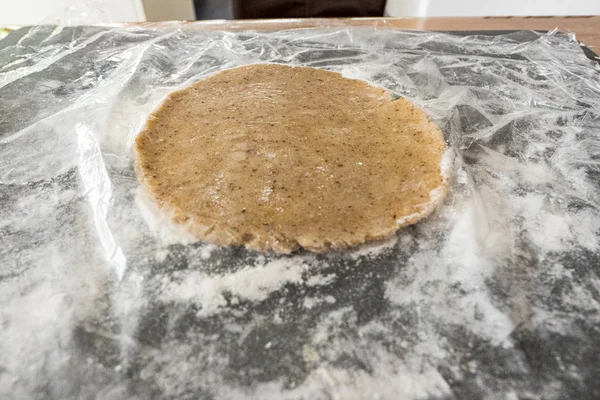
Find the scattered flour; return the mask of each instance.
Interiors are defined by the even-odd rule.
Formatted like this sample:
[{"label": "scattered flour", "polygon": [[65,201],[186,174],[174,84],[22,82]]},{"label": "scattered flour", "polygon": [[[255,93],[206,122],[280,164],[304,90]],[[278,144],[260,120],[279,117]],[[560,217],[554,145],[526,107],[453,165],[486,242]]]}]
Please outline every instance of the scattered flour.
[{"label": "scattered flour", "polygon": [[309,309],[311,309],[320,302],[320,300],[316,298],[312,297],[305,297],[304,300],[303,304],[304,308]]},{"label": "scattered flour", "polygon": [[330,284],[336,279],[336,275],[334,274],[330,274],[326,275],[313,275],[308,278],[305,283],[306,285],[310,287],[315,286],[325,286]]},{"label": "scattered flour", "polygon": [[369,243],[362,245],[356,249],[348,251],[347,255],[354,259],[361,257],[367,257],[372,258],[382,254],[390,251],[395,247],[398,242],[398,238],[399,237],[395,236],[390,239],[376,242]]},{"label": "scattered flour", "polygon": [[[428,316],[425,322],[440,321],[452,325],[467,326],[479,336],[488,338],[498,345],[506,339],[514,327],[514,323],[494,305],[489,297],[486,282],[492,275],[494,267],[483,248],[482,242],[475,239],[476,233],[473,229],[479,225],[476,220],[475,207],[465,205],[465,209],[446,212],[452,221],[448,224],[453,227],[443,248],[437,250],[435,244],[422,243],[422,250],[410,257],[397,279],[387,284],[386,294],[389,301],[399,306],[413,305]],[[455,291],[456,287],[462,291],[460,295]]]},{"label": "scattered flour", "polygon": [[218,248],[216,245],[208,244],[209,243],[203,245],[200,255],[201,259],[206,260],[210,258],[212,253]]},{"label": "scattered flour", "polygon": [[169,251],[164,249],[163,249],[156,251],[156,255],[155,257],[158,262],[165,262],[169,254]]},{"label": "scattered flour", "polygon": [[264,202],[265,202],[269,201],[270,197],[270,196],[273,192],[273,188],[269,186],[265,187],[264,187],[263,191],[259,199],[260,200]]},{"label": "scattered flour", "polygon": [[293,259],[279,259],[262,265],[246,267],[230,274],[209,276],[197,271],[187,273],[182,282],[168,281],[163,289],[162,299],[181,302],[194,302],[200,304],[203,308],[199,311],[198,316],[206,316],[211,315],[227,305],[225,294],[237,297],[244,300],[256,302],[265,300],[273,292],[279,290],[288,284],[298,284],[303,282],[303,275],[308,269],[308,265],[300,263]]}]

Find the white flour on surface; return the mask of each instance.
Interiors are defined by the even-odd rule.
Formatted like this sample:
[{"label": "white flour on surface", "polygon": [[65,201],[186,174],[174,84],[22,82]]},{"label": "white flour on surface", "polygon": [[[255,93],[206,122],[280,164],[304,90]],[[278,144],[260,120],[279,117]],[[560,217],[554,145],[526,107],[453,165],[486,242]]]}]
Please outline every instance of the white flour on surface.
[{"label": "white flour on surface", "polygon": [[207,276],[195,271],[187,274],[180,283],[170,282],[163,288],[164,293],[163,299],[182,302],[197,302],[203,307],[198,316],[207,316],[228,304],[223,294],[227,293],[237,298],[249,301],[261,301],[266,299],[270,293],[279,290],[286,284],[298,284],[303,282],[303,273],[307,271],[308,266],[292,259],[281,259],[257,266],[248,266],[229,274],[223,275]]}]

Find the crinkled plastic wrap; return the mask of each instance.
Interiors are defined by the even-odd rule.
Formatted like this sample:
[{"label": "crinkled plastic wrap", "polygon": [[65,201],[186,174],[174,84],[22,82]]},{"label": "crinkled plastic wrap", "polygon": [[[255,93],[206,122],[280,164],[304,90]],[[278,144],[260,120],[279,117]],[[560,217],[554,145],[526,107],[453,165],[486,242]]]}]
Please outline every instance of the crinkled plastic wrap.
[{"label": "crinkled plastic wrap", "polygon": [[[63,398],[146,399],[150,398],[265,399],[591,398],[600,396],[600,165],[600,67],[585,57],[572,36],[523,32],[489,36],[363,28],[310,29],[260,33],[195,31],[191,25],[158,30],[144,28],[40,27],[16,31],[0,43],[0,398]],[[132,143],[148,115],[168,93],[227,68],[261,61],[326,68],[379,85],[418,104],[440,124],[455,155],[447,199],[428,220],[400,231],[395,239],[344,253],[277,256],[209,246],[168,228],[168,220],[156,218],[152,203],[142,198],[133,166]]]}]

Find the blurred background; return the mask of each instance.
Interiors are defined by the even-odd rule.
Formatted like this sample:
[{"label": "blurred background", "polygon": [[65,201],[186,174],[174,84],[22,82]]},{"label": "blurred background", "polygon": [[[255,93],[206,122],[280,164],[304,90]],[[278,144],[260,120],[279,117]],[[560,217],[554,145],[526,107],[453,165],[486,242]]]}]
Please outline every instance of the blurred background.
[{"label": "blurred background", "polygon": [[367,0],[171,0],[0,0],[0,25],[26,25],[44,23],[63,23],[70,24],[122,22],[248,18],[327,17],[370,16],[397,16],[416,17],[439,16],[536,16],[563,15],[600,15],[600,0],[441,0]]}]

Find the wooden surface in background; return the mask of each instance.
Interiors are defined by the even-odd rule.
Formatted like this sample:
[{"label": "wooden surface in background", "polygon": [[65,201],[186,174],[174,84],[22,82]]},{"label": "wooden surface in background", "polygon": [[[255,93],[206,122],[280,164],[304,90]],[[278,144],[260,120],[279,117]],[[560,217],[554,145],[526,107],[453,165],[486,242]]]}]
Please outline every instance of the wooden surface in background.
[{"label": "wooden surface in background", "polygon": [[[355,18],[333,19],[298,19],[250,20],[240,20],[228,21],[224,20],[184,22],[185,29],[200,30],[226,30],[230,31],[249,30],[271,30],[316,27],[323,28],[341,26],[372,26],[384,28],[412,29],[423,30],[551,30],[556,28],[564,32],[575,32],[578,40],[596,52],[600,54],[600,16],[583,16],[579,17],[464,17],[442,18]],[[166,28],[180,23],[168,22],[135,24],[158,28]]]}]

